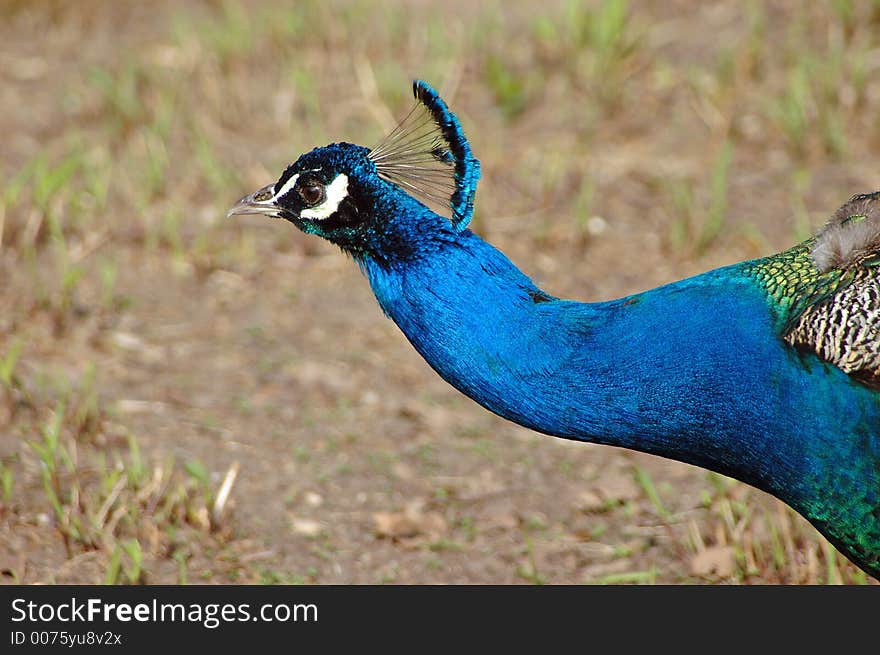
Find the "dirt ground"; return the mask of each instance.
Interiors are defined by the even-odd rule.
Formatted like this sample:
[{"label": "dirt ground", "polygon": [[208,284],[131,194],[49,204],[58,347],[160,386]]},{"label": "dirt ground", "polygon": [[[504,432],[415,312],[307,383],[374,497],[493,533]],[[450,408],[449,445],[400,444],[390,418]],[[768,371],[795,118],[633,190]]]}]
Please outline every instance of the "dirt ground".
[{"label": "dirt ground", "polygon": [[4,136],[0,212],[0,573],[5,582],[78,583],[824,583],[873,584],[798,516],[766,494],[701,469],[621,449],[567,442],[536,434],[491,415],[440,380],[380,311],[357,267],[336,249],[280,221],[224,215],[237,198],[277,178],[284,166],[310,147],[344,139],[370,146],[410,107],[410,80],[420,76],[438,87],[459,116],[483,167],[474,226],[550,293],[588,301],[619,297],[721,265],[774,252],[806,236],[852,194],[880,188],[880,12],[863,3],[548,2],[534,15],[534,3],[204,2],[7,2],[0,10],[0,127]]}]

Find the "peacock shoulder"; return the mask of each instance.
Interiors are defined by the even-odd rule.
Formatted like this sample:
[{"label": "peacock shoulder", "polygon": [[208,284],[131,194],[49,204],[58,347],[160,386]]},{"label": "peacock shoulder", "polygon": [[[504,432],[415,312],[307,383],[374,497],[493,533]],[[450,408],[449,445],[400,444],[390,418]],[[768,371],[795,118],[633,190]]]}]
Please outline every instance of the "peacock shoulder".
[{"label": "peacock shoulder", "polygon": [[837,210],[815,237],[782,253],[747,264],[747,272],[764,288],[776,316],[780,334],[786,343],[800,351],[810,352],[839,368],[856,380],[870,387],[880,389],[880,254],[880,192],[855,196]]}]

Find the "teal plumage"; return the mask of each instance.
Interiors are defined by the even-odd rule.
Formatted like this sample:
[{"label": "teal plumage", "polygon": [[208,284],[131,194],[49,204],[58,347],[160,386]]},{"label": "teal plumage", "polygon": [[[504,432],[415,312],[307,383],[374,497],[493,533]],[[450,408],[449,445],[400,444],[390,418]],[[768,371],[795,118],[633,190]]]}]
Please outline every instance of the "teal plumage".
[{"label": "teal plumage", "polygon": [[[854,563],[880,578],[880,395],[878,391],[880,307],[875,260],[880,252],[880,194],[853,197],[815,238],[778,255],[733,265],[612,302],[584,303],[560,299],[540,289],[502,253],[468,229],[479,171],[458,121],[429,86],[418,81],[414,93],[425,115],[372,151],[342,142],[300,156],[278,181],[241,200],[229,213],[259,213],[285,218],[304,231],[328,239],[353,256],[365,274],[380,305],[429,364],[452,385],[493,412],[532,429],[559,437],[627,447],[698,465],[737,478],[779,497],[807,518]],[[418,200],[445,202],[451,221]]]}]

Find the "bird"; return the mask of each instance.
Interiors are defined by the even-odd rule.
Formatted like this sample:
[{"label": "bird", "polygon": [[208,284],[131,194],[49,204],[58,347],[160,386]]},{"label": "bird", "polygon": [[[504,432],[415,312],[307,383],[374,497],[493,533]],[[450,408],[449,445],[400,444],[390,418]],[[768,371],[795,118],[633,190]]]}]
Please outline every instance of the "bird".
[{"label": "bird", "polygon": [[340,141],[302,154],[272,183],[238,200],[227,215],[258,214],[284,219],[303,232],[334,243],[358,264],[380,306],[427,363],[449,384],[495,414],[537,432],[561,438],[622,447],[695,465],[739,480],[775,496],[804,517],[847,558],[876,579],[880,575],[880,192],[855,195],[842,205],[811,238],[777,254],[740,262],[611,301],[585,302],[557,297],[539,287],[504,254],[469,228],[481,169],[458,119],[431,84],[415,80],[413,109],[374,149]]}]

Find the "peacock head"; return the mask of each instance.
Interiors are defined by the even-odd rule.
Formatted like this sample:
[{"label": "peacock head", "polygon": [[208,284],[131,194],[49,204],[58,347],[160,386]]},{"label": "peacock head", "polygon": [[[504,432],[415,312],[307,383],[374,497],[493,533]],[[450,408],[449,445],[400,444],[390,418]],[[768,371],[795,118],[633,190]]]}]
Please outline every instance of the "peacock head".
[{"label": "peacock head", "polygon": [[473,157],[458,120],[433,88],[421,81],[415,81],[413,87],[416,105],[376,148],[370,149],[348,143],[335,143],[303,154],[283,172],[278,180],[244,197],[228,211],[228,215],[261,214],[288,220],[305,232],[323,237],[357,257],[367,255],[381,258],[387,255],[389,242],[406,248],[400,232],[402,223],[416,221],[435,215],[427,204],[446,212],[454,230],[463,231],[472,218],[475,191],[480,174],[479,161]]}]

